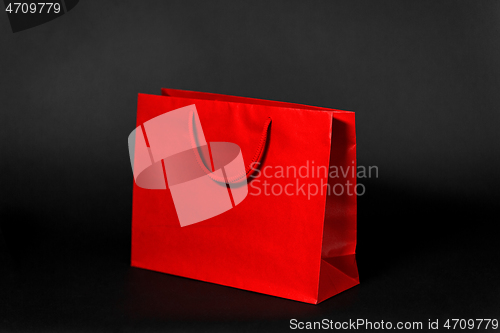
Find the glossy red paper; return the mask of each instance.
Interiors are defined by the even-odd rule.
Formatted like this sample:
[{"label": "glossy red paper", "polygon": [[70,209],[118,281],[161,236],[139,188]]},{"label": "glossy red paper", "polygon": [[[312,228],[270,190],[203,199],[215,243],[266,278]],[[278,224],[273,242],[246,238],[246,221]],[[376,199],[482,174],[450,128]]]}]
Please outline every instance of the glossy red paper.
[{"label": "glossy red paper", "polygon": [[[314,304],[318,303],[359,283],[355,258],[356,236],[356,196],[346,192],[341,195],[322,193],[314,195],[302,195],[302,191],[289,195],[254,195],[250,194],[236,206],[221,214],[195,224],[181,227],[169,188],[152,190],[139,187],[134,182],[132,225],[132,266],[219,284]],[[166,89],[162,89],[162,96],[138,94],[137,127],[167,112],[194,104],[207,142],[235,142],[240,148],[245,164],[250,163],[261,135],[263,125],[269,117],[272,121],[260,169],[275,170],[278,166],[285,167],[321,166],[356,167],[355,121],[353,112],[232,96]],[[336,178],[325,176],[297,178],[306,189],[310,184],[335,186],[338,182],[356,184],[356,175],[349,172],[346,177]],[[282,189],[295,180],[290,178],[271,177],[266,179],[270,184]],[[258,178],[249,178],[249,187],[255,190]]]}]

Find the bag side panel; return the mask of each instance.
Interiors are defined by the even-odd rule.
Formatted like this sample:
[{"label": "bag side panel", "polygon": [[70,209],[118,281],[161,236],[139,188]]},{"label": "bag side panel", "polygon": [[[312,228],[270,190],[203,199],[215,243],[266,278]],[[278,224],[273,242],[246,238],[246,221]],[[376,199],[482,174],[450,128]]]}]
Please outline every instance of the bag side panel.
[{"label": "bag side panel", "polygon": [[359,279],[355,257],[356,241],[357,198],[355,190],[356,184],[356,144],[355,121],[354,113],[334,113],[332,121],[332,144],[330,156],[330,165],[325,212],[320,278],[318,294],[318,301],[320,302],[353,286],[359,284]]}]

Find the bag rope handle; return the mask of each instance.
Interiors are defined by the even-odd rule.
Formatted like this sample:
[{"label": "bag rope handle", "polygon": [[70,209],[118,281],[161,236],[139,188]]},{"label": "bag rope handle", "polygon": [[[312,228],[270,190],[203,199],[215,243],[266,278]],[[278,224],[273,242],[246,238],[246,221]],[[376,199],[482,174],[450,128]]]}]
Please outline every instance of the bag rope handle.
[{"label": "bag rope handle", "polygon": [[198,150],[199,147],[196,143],[193,126],[194,118],[194,111],[192,121],[189,122],[189,130],[191,138],[191,142],[193,146],[196,159],[198,163],[202,169],[212,180],[223,183],[236,183],[244,179],[249,179],[255,169],[251,167],[256,163],[260,164],[261,161],[264,154],[265,148],[268,138],[268,134],[270,126],[272,122],[271,117],[268,117],[264,124],[261,136],[256,151],[252,160],[249,165],[245,167],[245,172],[227,179],[228,180],[215,176],[212,171],[207,168],[205,164],[202,160]]}]

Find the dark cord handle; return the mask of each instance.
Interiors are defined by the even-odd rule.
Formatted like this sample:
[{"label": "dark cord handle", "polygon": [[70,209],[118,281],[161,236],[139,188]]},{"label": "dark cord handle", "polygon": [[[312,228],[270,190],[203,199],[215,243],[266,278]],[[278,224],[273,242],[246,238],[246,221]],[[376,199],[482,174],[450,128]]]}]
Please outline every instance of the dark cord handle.
[{"label": "dark cord handle", "polygon": [[[264,124],[262,133],[258,144],[257,149],[252,160],[249,164],[245,169],[245,173],[240,174],[227,179],[227,183],[236,183],[242,180],[243,178],[248,179],[251,175],[255,169],[251,167],[256,163],[260,164],[263,156],[268,138],[269,129],[272,122],[272,119],[269,117]],[[203,162],[199,153],[198,149],[192,149],[195,153],[197,161],[200,166],[210,178],[218,182],[225,183],[226,180],[216,176],[209,170]],[[193,147],[197,147],[194,133],[193,128],[193,121],[190,121],[190,125],[189,128]]]}]

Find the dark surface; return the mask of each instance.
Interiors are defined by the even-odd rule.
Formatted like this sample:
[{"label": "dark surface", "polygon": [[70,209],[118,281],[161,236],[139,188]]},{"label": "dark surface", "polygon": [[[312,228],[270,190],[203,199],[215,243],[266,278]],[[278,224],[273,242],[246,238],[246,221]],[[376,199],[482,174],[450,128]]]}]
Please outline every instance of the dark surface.
[{"label": "dark surface", "polygon": [[[0,296],[0,331],[144,330],[243,331],[288,330],[290,318],[347,320],[362,318],[374,321],[424,321],[440,318],[500,318],[500,276],[497,225],[499,151],[500,63],[500,1],[440,1],[406,2],[396,1],[245,2],[80,1],[71,12],[43,25],[13,34],[6,15],[0,15],[0,61],[1,141]],[[356,111],[359,165],[378,165],[380,178],[359,180],[366,185],[367,193],[358,200],[358,262],[362,284],[315,306],[129,267],[132,181],[126,139],[134,125],[137,92],[158,94],[161,87],[195,90],[301,103]]]},{"label": "dark surface", "polygon": [[[338,321],[361,318],[373,321],[422,321],[453,318],[498,318],[500,289],[498,283],[500,271],[496,236],[474,227],[481,221],[492,221],[493,206],[471,205],[458,201],[450,202],[401,194],[387,191],[377,195],[368,195],[360,200],[359,218],[363,227],[359,232],[358,262],[360,268],[361,284],[316,306],[135,268],[128,267],[128,239],[81,234],[69,241],[58,239],[53,235],[38,234],[37,240],[31,238],[29,246],[19,244],[12,248],[19,254],[7,275],[1,275],[0,304],[1,325],[12,330],[103,330],[119,329],[130,331],[140,330],[237,331],[288,330],[290,319],[319,320],[326,318]],[[458,224],[455,230],[429,230],[428,225],[445,223],[450,219]],[[384,207],[390,202],[392,209]]]}]

